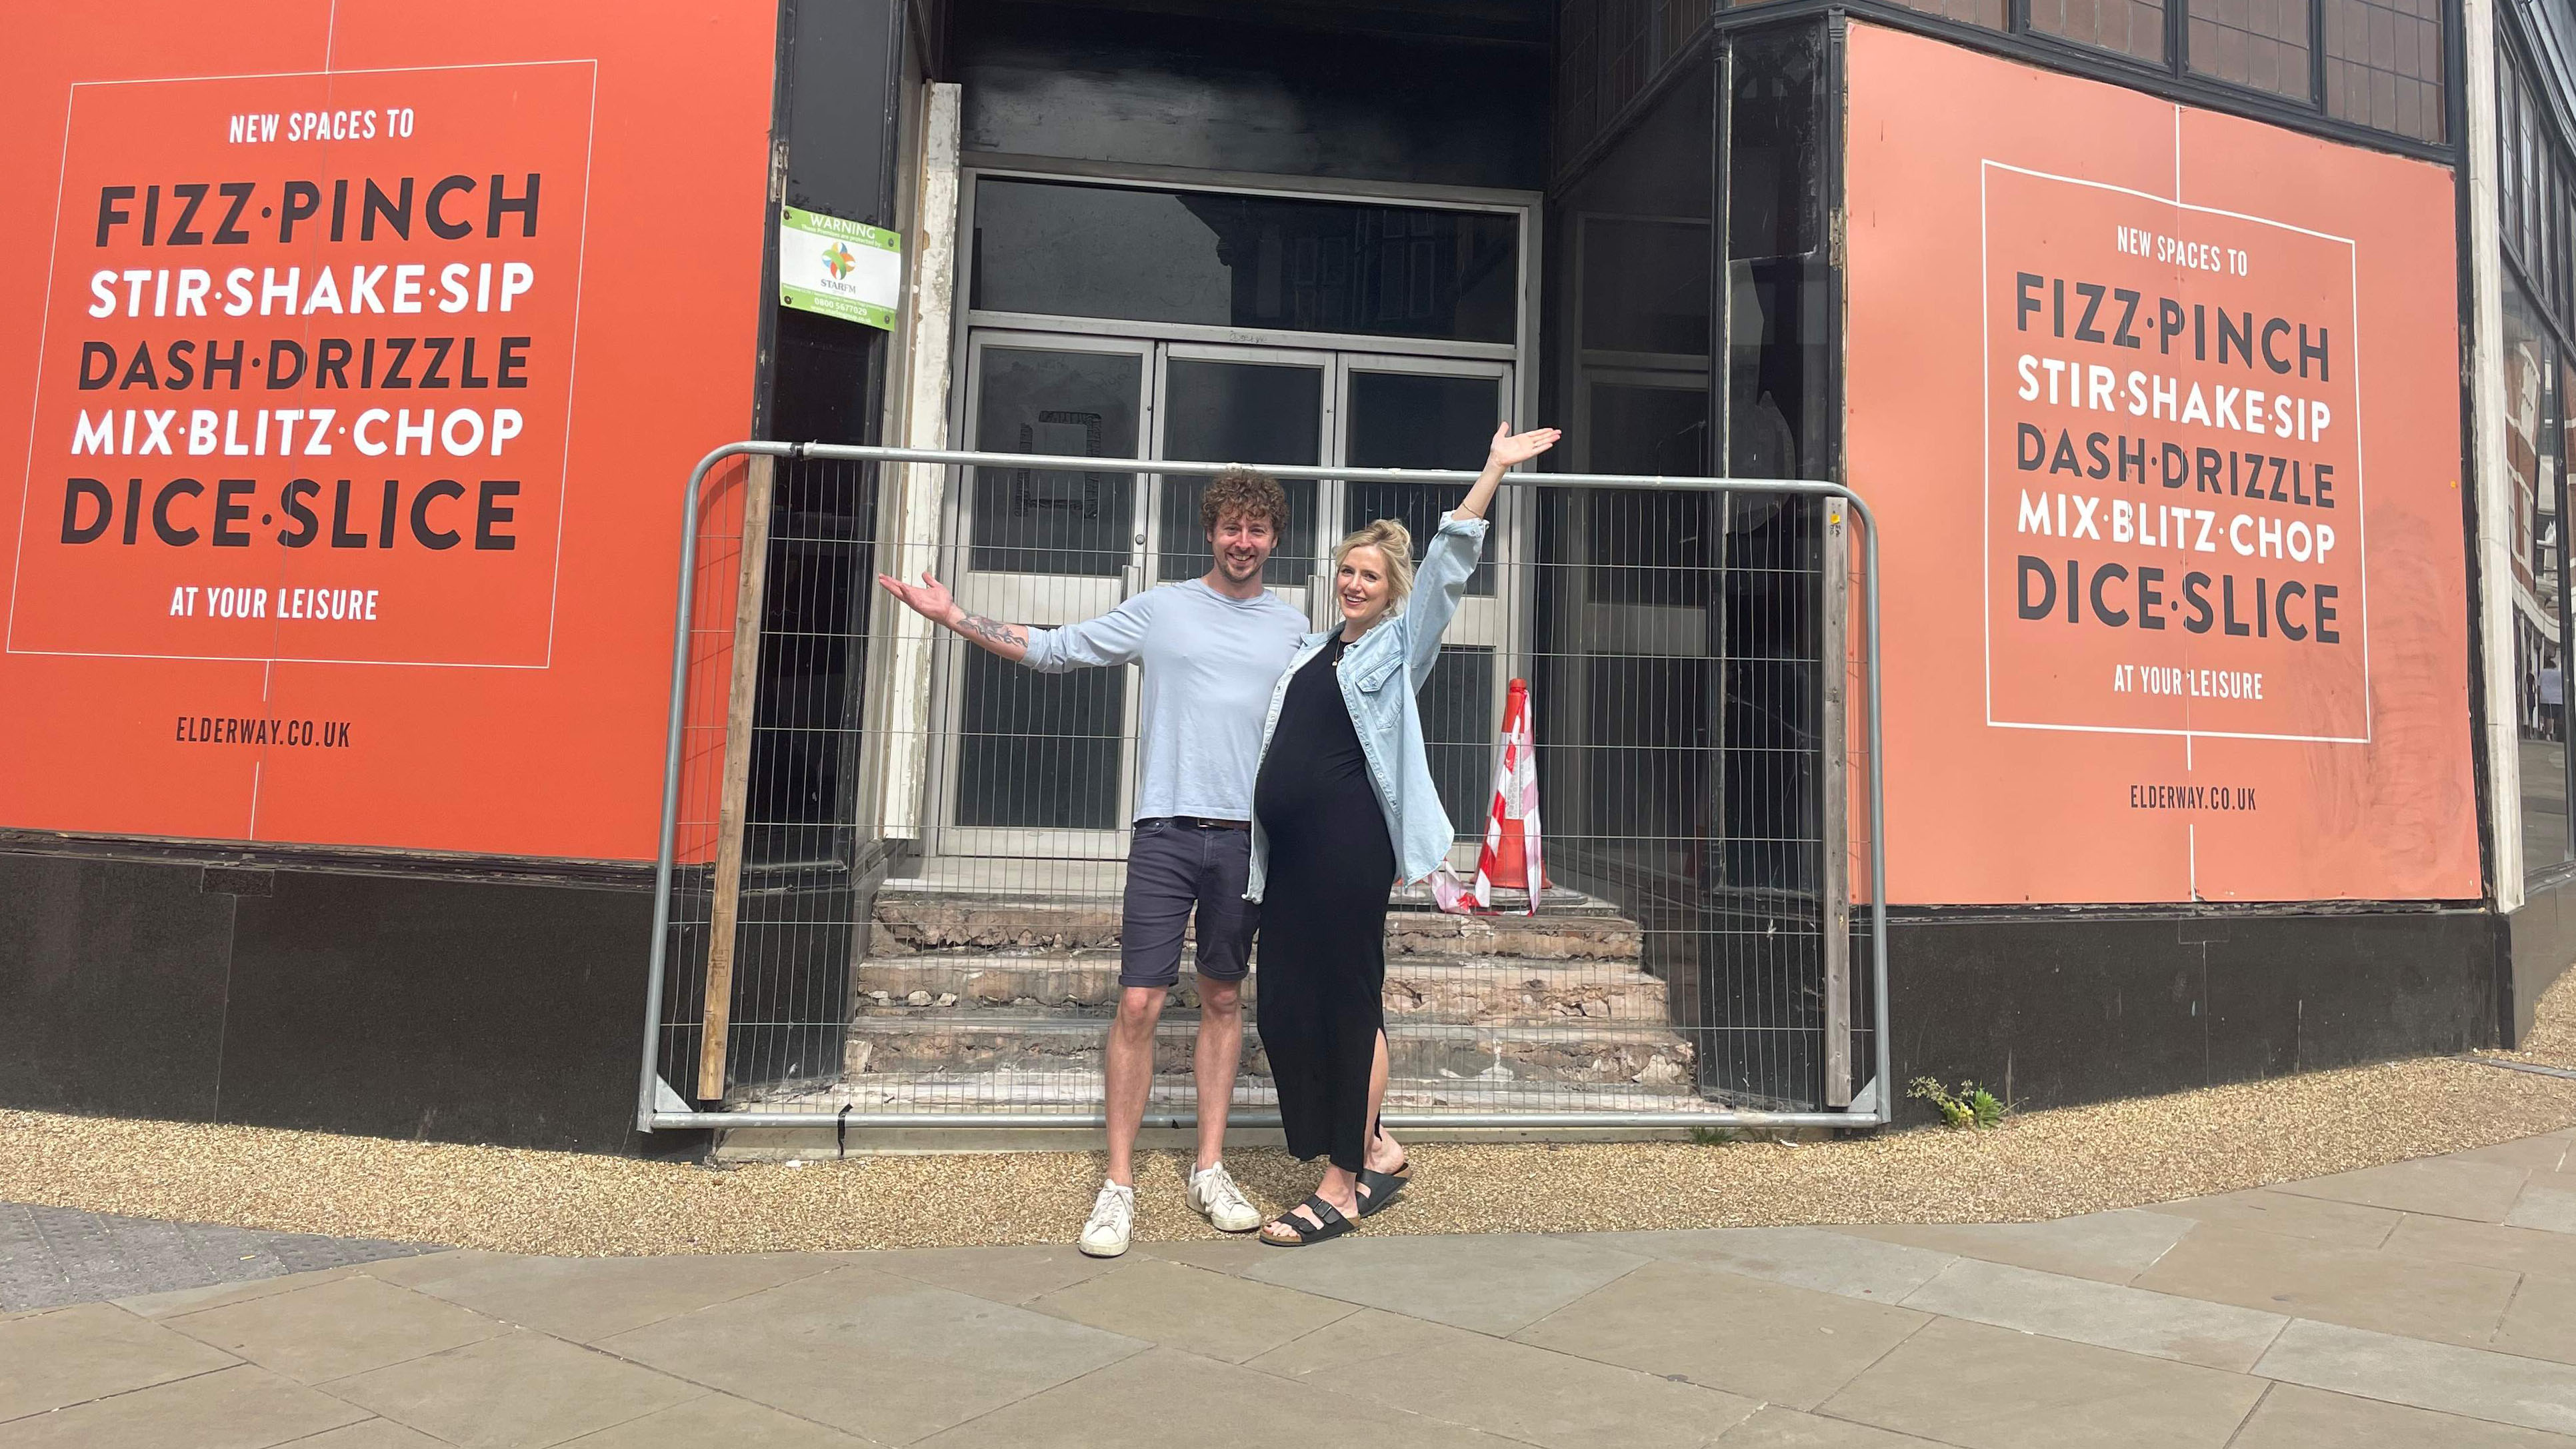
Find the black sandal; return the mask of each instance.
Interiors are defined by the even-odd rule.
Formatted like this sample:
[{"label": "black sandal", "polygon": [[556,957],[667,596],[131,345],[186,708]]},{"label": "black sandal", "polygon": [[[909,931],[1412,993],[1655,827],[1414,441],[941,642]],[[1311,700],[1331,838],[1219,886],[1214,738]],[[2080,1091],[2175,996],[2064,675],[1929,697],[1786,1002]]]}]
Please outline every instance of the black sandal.
[{"label": "black sandal", "polygon": [[[1390,1207],[1410,1180],[1409,1153],[1392,1172],[1382,1172],[1364,1167],[1356,1176],[1360,1197],[1360,1216],[1366,1217]],[[1372,1119],[1371,1136],[1373,1141],[1386,1140],[1377,1120]]]},{"label": "black sandal", "polygon": [[1371,1216],[1391,1206],[1409,1181],[1409,1177],[1402,1173],[1381,1172],[1364,1168],[1357,1176],[1357,1190],[1360,1196],[1359,1211],[1361,1217]]},{"label": "black sandal", "polygon": [[[1320,1226],[1311,1227],[1292,1210],[1280,1215],[1257,1236],[1266,1245],[1284,1247],[1304,1247],[1354,1231],[1355,1225],[1330,1203],[1317,1194],[1309,1196],[1300,1206],[1311,1211]],[[1269,1234],[1268,1226],[1285,1226],[1296,1235],[1297,1241],[1293,1243],[1278,1240]]]}]

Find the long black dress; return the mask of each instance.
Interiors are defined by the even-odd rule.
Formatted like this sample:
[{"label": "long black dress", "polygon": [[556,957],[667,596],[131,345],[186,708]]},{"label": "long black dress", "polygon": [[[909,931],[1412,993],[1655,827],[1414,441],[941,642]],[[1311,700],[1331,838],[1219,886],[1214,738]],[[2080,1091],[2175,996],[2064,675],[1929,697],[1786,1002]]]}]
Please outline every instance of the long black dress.
[{"label": "long black dress", "polygon": [[1256,785],[1254,807],[1268,840],[1267,871],[1257,948],[1257,1026],[1274,1079],[1288,1149],[1301,1160],[1326,1155],[1333,1165],[1355,1173],[1362,1168],[1369,1127],[1367,1093],[1376,1039],[1382,1027],[1385,916],[1397,869],[1396,852],[1335,673],[1346,646],[1338,633],[1291,680]]}]

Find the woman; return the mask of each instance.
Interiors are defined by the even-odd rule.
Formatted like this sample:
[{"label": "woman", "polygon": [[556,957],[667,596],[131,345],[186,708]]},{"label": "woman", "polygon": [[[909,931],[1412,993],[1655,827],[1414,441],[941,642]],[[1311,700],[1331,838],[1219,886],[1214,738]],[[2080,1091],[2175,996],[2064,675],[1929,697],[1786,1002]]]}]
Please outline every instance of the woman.
[{"label": "woman", "polygon": [[1349,1232],[1355,1219],[1388,1207],[1406,1179],[1405,1153],[1377,1124],[1388,1070],[1382,1018],[1384,924],[1392,885],[1429,876],[1444,860],[1455,835],[1429,775],[1415,694],[1438,659],[1442,635],[1477,564],[1487,526],[1484,515],[1505,470],[1547,451],[1561,435],[1552,428],[1514,435],[1498,424],[1484,469],[1462,502],[1443,519],[1416,573],[1404,524],[1383,518],[1344,539],[1334,553],[1342,628],[1304,639],[1274,691],[1256,781],[1249,900],[1264,901],[1256,947],[1260,1036],[1270,1063],[1289,1150],[1302,1160],[1330,1159],[1317,1193],[1261,1229],[1263,1242],[1301,1247]]}]

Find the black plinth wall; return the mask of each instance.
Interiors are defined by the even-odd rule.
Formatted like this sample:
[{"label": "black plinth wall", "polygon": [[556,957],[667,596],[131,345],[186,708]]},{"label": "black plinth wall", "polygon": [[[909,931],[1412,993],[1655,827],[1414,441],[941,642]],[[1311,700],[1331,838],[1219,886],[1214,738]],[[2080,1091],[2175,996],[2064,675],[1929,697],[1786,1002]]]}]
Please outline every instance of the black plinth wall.
[{"label": "black plinth wall", "polygon": [[648,1142],[633,1131],[651,903],[650,891],[631,888],[437,880],[299,870],[256,871],[132,860],[0,854],[0,1106],[241,1123],[402,1137],[614,1152],[673,1149],[661,1133]]},{"label": "black plinth wall", "polygon": [[[632,1131],[650,917],[650,892],[633,887],[424,879],[312,870],[241,870],[144,860],[0,853],[0,1106],[614,1152],[685,1151],[701,1139]],[[1974,1079],[2032,1109],[2499,1044],[2516,994],[2537,994],[2564,961],[2555,896],[2505,921],[2477,908],[2214,916],[1901,912],[1890,931],[1895,1075]]]},{"label": "black plinth wall", "polygon": [[[1891,1046],[1899,1088],[1915,1077],[1970,1078],[2026,1108],[2050,1107],[2498,1045],[2501,985],[2498,918],[2474,908],[2225,915],[1906,913],[1890,922]],[[1925,1110],[1907,1102],[1900,1121]]]}]

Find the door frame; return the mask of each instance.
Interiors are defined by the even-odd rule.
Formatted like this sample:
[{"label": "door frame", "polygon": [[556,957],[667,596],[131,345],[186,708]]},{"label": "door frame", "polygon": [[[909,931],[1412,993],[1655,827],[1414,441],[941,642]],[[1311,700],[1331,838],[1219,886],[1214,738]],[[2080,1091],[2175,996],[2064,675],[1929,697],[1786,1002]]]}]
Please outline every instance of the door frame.
[{"label": "door frame", "polygon": [[[1518,426],[1529,424],[1535,406],[1545,231],[1541,192],[1324,179],[968,152],[960,163],[958,235],[969,240],[952,317],[951,355],[962,360],[950,379],[950,437],[967,438],[980,369],[974,366],[978,341],[994,334],[1051,348],[1092,338],[1114,352],[1145,348],[1147,393],[1139,445],[1143,457],[1160,457],[1161,355],[1167,347],[1185,347],[1192,357],[1240,348],[1245,360],[1299,353],[1338,354],[1327,361],[1325,458],[1338,457],[1343,443],[1344,372],[1354,353],[1364,355],[1364,370],[1453,371],[1460,362],[1498,364]],[[1517,224],[1515,338],[1510,344],[1006,312],[972,308],[976,187],[987,177],[1510,214]],[[942,630],[931,668],[933,741],[921,815],[924,856],[959,855],[1123,859],[1127,831],[1078,831],[958,827],[950,823],[958,752],[952,747],[961,716],[965,641]],[[1497,718],[1515,661],[1507,645],[1532,639],[1529,592],[1517,589],[1507,605],[1499,581],[1495,604]],[[970,553],[964,469],[948,472],[939,556],[948,575],[961,577]],[[1142,513],[1128,577],[1132,590],[1150,586],[1162,475],[1141,474],[1135,502]],[[1120,799],[1132,800],[1137,690],[1125,690]],[[1341,484],[1318,485],[1319,556],[1328,556]],[[1521,524],[1516,507],[1507,525],[1534,542],[1534,524]],[[1330,592],[1306,589],[1310,620]]]},{"label": "door frame", "polygon": [[[950,630],[939,631],[932,675],[930,800],[923,816],[929,851],[944,855],[1107,859],[1123,857],[1124,820],[1111,830],[957,825],[953,818],[963,753],[957,746],[963,726],[966,652],[978,648]],[[1116,575],[1047,575],[973,570],[973,486],[962,468],[952,471],[943,504],[944,573],[961,608],[1001,620],[1045,627],[1097,616],[1141,590],[1146,564],[1145,535],[1130,512],[1128,561]],[[1138,457],[1151,457],[1158,433],[1159,386],[1156,345],[1149,341],[1101,334],[978,329],[965,337],[958,383],[960,413],[952,418],[952,434],[972,447],[995,452],[973,430],[984,374],[977,361],[992,348],[1134,356],[1138,363]],[[1121,691],[1118,800],[1133,799],[1139,692],[1131,683]],[[1083,600],[1079,609],[1013,607],[1050,587],[1071,592]],[[1130,509],[1145,509],[1148,474],[1131,474]]]},{"label": "door frame", "polygon": [[[1151,343],[1157,426],[1147,442],[1147,456],[1157,460],[1165,458],[1161,417],[1171,361],[1205,361],[1316,368],[1322,372],[1319,429],[1315,447],[1318,465],[1332,460],[1338,441],[1340,356],[1329,349],[1260,346],[1159,340]],[[1155,577],[1156,561],[1163,549],[1162,497],[1171,480],[1167,474],[1150,474],[1143,477],[1150,486],[1143,502],[1146,540],[1143,546],[1146,588],[1180,580],[1162,580]],[[1311,619],[1314,576],[1295,584],[1277,583],[1268,586]],[[1317,537],[1308,542],[1318,558],[1328,552],[1334,536],[1326,521],[1325,500],[1332,485],[1317,483]]]},{"label": "door frame", "polygon": [[[1498,732],[1504,717],[1510,678],[1526,673],[1533,656],[1536,590],[1529,586],[1528,551],[1535,548],[1535,500],[1514,500],[1506,505],[1499,498],[1483,559],[1495,569],[1492,595],[1465,594],[1443,637],[1443,647],[1487,648],[1493,657],[1488,719]],[[1375,356],[1345,359],[1337,380],[1342,431],[1335,437],[1333,455],[1338,463],[1348,461],[1349,379],[1352,373],[1400,373],[1431,376],[1492,378],[1509,396],[1520,396],[1520,371],[1510,362]],[[1460,835],[1450,850],[1452,864],[1466,870],[1475,860],[1483,832],[1484,813],[1474,810],[1452,823]],[[1337,512],[1345,485],[1335,483]]]}]

